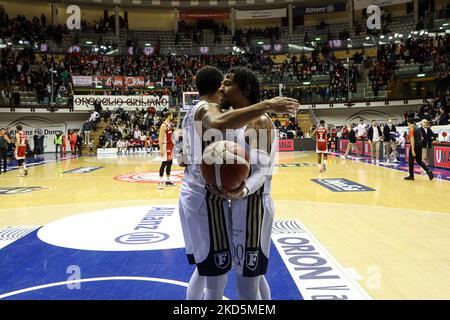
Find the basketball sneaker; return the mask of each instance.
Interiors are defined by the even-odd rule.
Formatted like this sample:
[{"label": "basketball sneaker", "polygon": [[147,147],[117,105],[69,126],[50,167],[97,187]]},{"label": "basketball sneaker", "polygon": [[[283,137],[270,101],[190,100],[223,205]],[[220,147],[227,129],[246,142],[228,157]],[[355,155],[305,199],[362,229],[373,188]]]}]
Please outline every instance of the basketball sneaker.
[{"label": "basketball sneaker", "polygon": [[166,187],[171,186],[175,186],[175,184],[169,181],[166,181]]},{"label": "basketball sneaker", "polygon": [[24,175],[27,176],[28,175],[28,171],[26,168],[24,171]]},{"label": "basketball sneaker", "polygon": [[323,172],[326,172],[326,164],[323,164]]},{"label": "basketball sneaker", "polygon": [[159,182],[157,188],[160,190],[164,189],[163,183],[161,182]]}]

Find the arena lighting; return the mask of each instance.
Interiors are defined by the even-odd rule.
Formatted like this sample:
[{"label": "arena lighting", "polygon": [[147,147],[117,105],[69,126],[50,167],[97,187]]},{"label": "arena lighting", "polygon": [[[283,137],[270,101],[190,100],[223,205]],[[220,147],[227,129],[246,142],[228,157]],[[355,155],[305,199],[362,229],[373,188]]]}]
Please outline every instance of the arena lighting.
[{"label": "arena lighting", "polygon": [[92,41],[86,41],[86,44],[91,45],[92,45]]},{"label": "arena lighting", "polygon": [[381,34],[380,39],[384,39],[385,37],[386,36],[382,35]]},{"label": "arena lighting", "polygon": [[419,78],[426,77],[426,74],[422,73],[421,74],[417,74],[418,79]]},{"label": "arena lighting", "polygon": [[419,34],[419,35],[423,35],[424,33],[424,31],[422,29]]},{"label": "arena lighting", "polygon": [[13,44],[10,42],[8,42],[7,45],[10,46]]},{"label": "arena lighting", "polygon": [[444,30],[443,29],[442,25],[441,27],[439,27],[440,30]]},{"label": "arena lighting", "polygon": [[368,35],[365,39],[365,40],[369,40],[370,38]]},{"label": "arena lighting", "polygon": [[395,33],[394,36],[396,39],[398,37],[398,33]]},{"label": "arena lighting", "polygon": [[149,43],[145,43],[146,48],[147,47],[151,47],[151,44]]},{"label": "arena lighting", "polygon": [[399,37],[402,38],[403,38],[403,34],[399,34]]},{"label": "arena lighting", "polygon": [[316,41],[320,41],[321,39],[322,38],[319,37],[315,38]]},{"label": "arena lighting", "polygon": [[310,85],[312,83],[308,82],[303,82],[303,85]]},{"label": "arena lighting", "polygon": [[394,38],[391,36],[390,35],[389,40],[392,40]]},{"label": "arena lighting", "polygon": [[25,43],[21,40],[19,40],[19,44],[23,45],[21,44]]},{"label": "arena lighting", "polygon": [[449,23],[445,23],[441,26],[449,26]]},{"label": "arena lighting", "polygon": [[262,41],[258,41],[257,43],[258,45],[262,45],[265,43]]},{"label": "arena lighting", "polygon": [[416,35],[420,32],[417,31],[413,31],[413,34]]}]

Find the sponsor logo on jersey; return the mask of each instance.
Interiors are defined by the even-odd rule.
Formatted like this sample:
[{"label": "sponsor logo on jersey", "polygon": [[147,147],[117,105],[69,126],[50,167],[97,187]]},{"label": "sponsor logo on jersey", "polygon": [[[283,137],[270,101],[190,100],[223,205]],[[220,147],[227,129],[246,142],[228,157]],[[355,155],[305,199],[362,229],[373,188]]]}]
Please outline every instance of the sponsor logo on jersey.
[{"label": "sponsor logo on jersey", "polygon": [[220,253],[216,253],[214,254],[215,262],[216,266],[222,269],[224,269],[229,265],[230,261],[230,256],[229,252],[222,252]]},{"label": "sponsor logo on jersey", "polygon": [[283,220],[274,222],[274,228],[272,234],[272,239],[298,289],[305,300],[333,299],[348,300],[364,300],[371,299],[370,295],[349,275],[344,267],[338,263],[303,224],[297,220]]},{"label": "sponsor logo on jersey", "polygon": [[91,166],[89,167],[81,167],[74,169],[69,170],[67,171],[62,172],[64,173],[70,174],[77,173],[87,173],[95,171],[103,167],[99,166]]},{"label": "sponsor logo on jersey", "polygon": [[[131,251],[172,249],[184,247],[184,240],[178,214],[178,205],[158,205],[156,206],[144,206],[117,208],[91,212],[68,217],[49,223],[39,230],[38,237],[44,242],[61,247],[84,250],[109,251]],[[217,262],[223,262],[221,257]],[[229,261],[229,257],[225,260]]]},{"label": "sponsor logo on jersey", "polygon": [[334,192],[357,192],[374,191],[376,190],[371,188],[349,180],[341,178],[336,178],[334,179],[311,179],[312,181],[317,183]]},{"label": "sponsor logo on jersey", "polygon": [[[143,172],[120,175],[113,178],[116,180],[125,182],[140,183],[159,183],[159,171],[146,171],[148,172]],[[180,170],[172,171],[170,177],[172,182],[182,182],[184,175],[184,171]]]},{"label": "sponsor logo on jersey", "polygon": [[258,264],[258,251],[247,251],[246,254],[246,265],[250,270],[254,271],[256,268]]},{"label": "sponsor logo on jersey", "polygon": [[50,190],[51,188],[39,186],[33,186],[29,187],[0,187],[0,195],[12,195],[19,194],[30,193],[35,191]]}]

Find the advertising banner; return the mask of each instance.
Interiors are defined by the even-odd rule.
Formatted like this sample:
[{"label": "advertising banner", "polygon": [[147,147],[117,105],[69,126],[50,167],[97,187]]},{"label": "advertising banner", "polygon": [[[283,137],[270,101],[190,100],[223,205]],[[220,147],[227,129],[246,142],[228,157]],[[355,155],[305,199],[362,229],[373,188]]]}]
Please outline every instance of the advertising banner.
[{"label": "advertising banner", "polygon": [[278,140],[278,151],[294,151],[294,140],[292,139],[282,139]]},{"label": "advertising banner", "polygon": [[346,11],[346,3],[337,3],[335,4],[331,4],[322,6],[312,7],[295,7],[293,10],[293,15],[296,16],[300,16],[314,14],[320,14],[337,12],[342,11]]},{"label": "advertising banner", "polygon": [[228,19],[229,17],[229,12],[225,11],[209,12],[195,12],[184,11],[180,12],[180,19],[183,20],[193,19],[194,20],[205,20],[224,19]]},{"label": "advertising banner", "polygon": [[450,146],[434,146],[434,166],[437,167],[450,169]]},{"label": "advertising banner", "polygon": [[283,9],[262,10],[244,11],[240,11],[236,10],[236,20],[257,19],[261,19],[280,18],[285,17],[287,16],[286,12],[286,8],[281,8]]},{"label": "advertising banner", "polygon": [[126,110],[135,110],[136,108],[141,109],[143,108],[146,109],[149,107],[155,107],[158,112],[165,108],[169,108],[169,102],[170,97],[166,95],[161,97],[157,96],[150,95],[144,96],[119,96],[97,95],[74,95],[74,110],[79,111],[94,110],[93,105],[95,101],[99,99],[103,109],[109,108],[111,111],[120,107]]}]

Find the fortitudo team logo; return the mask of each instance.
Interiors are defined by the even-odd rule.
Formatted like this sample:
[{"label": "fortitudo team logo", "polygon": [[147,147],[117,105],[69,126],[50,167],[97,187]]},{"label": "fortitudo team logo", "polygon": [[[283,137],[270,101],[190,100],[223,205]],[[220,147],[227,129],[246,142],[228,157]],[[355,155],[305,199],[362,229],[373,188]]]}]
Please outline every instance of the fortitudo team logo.
[{"label": "fortitudo team logo", "polygon": [[255,270],[258,263],[258,251],[247,251],[246,254],[246,265],[249,269],[253,271]]},{"label": "fortitudo team logo", "polygon": [[220,253],[217,253],[214,255],[216,266],[222,269],[224,269],[229,266],[230,261],[230,257],[229,252],[224,252]]},{"label": "fortitudo team logo", "polygon": [[[146,172],[133,173],[117,176],[113,178],[116,180],[125,182],[140,183],[159,183],[159,171],[148,171]],[[184,171],[181,170],[171,171],[171,182],[182,182],[184,175]]]}]

